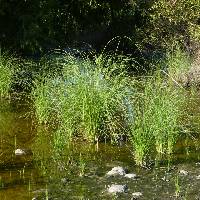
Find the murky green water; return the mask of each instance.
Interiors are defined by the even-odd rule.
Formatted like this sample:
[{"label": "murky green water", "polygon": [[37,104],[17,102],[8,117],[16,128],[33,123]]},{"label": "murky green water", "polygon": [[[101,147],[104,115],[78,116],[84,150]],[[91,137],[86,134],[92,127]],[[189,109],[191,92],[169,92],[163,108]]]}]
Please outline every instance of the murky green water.
[{"label": "murky green water", "polygon": [[33,140],[35,133],[31,119],[28,115],[28,110],[27,105],[23,102],[5,100],[1,100],[0,103],[0,189],[0,199],[31,199],[31,195],[28,191],[28,187],[29,183],[33,184],[36,182],[35,177],[36,171],[32,163],[32,156],[15,156],[14,151],[18,148],[29,148]]},{"label": "murky green water", "polygon": [[[167,161],[157,167],[146,169],[135,166],[131,150],[127,144],[118,147],[107,144],[99,144],[98,148],[94,145],[78,140],[72,144],[69,149],[61,154],[54,152],[53,157],[51,146],[48,139],[48,132],[44,130],[44,139],[37,138],[37,132],[36,127],[30,113],[29,103],[25,101],[18,101],[0,100],[0,200],[16,200],[47,199],[56,199],[60,200],[69,199],[75,200],[98,199],[132,199],[132,192],[140,192],[144,195],[138,199],[186,199],[191,200],[200,198],[200,167],[199,157],[200,153],[198,149],[199,140],[193,138],[196,136],[191,134],[178,142],[175,153],[172,158],[172,163],[168,169]],[[120,176],[110,177],[104,175],[115,166],[121,166],[127,168],[130,173],[136,173],[139,177],[135,180],[128,179]],[[198,103],[188,103],[192,105],[188,111],[190,120],[186,119],[186,123],[194,125],[194,132],[199,130],[199,118],[200,114]],[[128,187],[128,192],[117,196],[113,196],[107,193],[107,188],[112,184],[126,184]],[[16,156],[14,152],[16,148],[25,149],[29,149],[34,153],[22,156]],[[183,176],[178,172],[185,169],[189,174]]]}]

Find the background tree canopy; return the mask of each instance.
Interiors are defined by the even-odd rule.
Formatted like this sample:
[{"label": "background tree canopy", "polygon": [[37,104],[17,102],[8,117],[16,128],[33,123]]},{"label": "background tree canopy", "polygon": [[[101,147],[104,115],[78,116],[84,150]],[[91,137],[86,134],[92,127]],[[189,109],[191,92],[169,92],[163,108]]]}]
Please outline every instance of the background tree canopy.
[{"label": "background tree canopy", "polygon": [[99,49],[115,36],[129,36],[132,40],[132,44],[143,49],[151,47],[156,48],[164,48],[169,45],[175,40],[181,41],[181,45],[189,47],[195,41],[199,41],[200,37],[200,1],[192,0],[162,0],[158,1],[154,0],[103,0],[70,0],[66,1],[62,0],[0,0],[0,45],[4,48],[11,48],[18,51],[32,53],[60,46],[63,47],[69,45],[75,41],[86,42]]}]

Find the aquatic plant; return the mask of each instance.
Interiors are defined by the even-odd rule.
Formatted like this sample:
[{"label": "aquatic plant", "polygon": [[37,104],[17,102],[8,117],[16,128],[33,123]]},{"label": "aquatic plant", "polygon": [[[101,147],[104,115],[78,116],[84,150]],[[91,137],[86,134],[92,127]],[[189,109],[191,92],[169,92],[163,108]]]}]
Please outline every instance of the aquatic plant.
[{"label": "aquatic plant", "polygon": [[159,154],[158,158],[162,159],[162,156],[167,154],[169,156],[173,151],[174,146],[180,133],[183,129],[183,126],[181,122],[181,117],[183,113],[183,108],[185,104],[184,89],[179,78],[187,73],[190,63],[189,58],[176,44],[173,49],[166,54],[166,59],[158,62],[157,70],[151,73],[150,76],[141,78],[137,85],[133,104],[134,112],[134,122],[131,127],[130,139],[134,149],[134,156],[137,164],[142,165],[146,164],[147,158],[149,159],[148,155],[155,151]]},{"label": "aquatic plant", "polygon": [[164,80],[161,76],[161,71],[154,73],[152,77],[146,78],[146,80],[141,81],[141,86],[136,95],[134,102],[134,122],[132,125],[132,129],[130,139],[133,145],[135,151],[134,152],[135,159],[137,164],[142,165],[146,164],[146,159],[149,153],[155,150],[159,154],[172,154],[174,145],[176,142],[180,129],[180,125],[179,121],[181,114],[181,107],[183,103],[183,99],[182,93],[180,88],[175,88],[173,83],[168,79]]},{"label": "aquatic plant", "polygon": [[46,183],[45,194],[45,199],[48,200],[49,200],[49,196],[48,187]]},{"label": "aquatic plant", "polygon": [[123,134],[127,131],[128,121],[127,109],[128,109],[126,101],[128,98],[130,91],[130,80],[121,72],[115,77],[114,72],[116,73],[116,69],[111,67],[104,68],[101,66],[95,64],[88,60],[81,60],[68,56],[65,63],[63,65],[62,75],[54,77],[45,78],[42,84],[37,84],[33,94],[33,98],[35,103],[36,115],[40,123],[47,123],[52,125],[64,133],[66,139],[70,139],[76,135],[81,135],[86,139],[90,141],[97,141],[102,139],[109,138],[113,141],[116,141],[122,138]]},{"label": "aquatic plant", "polygon": [[62,66],[59,73],[49,75],[40,79],[40,82],[36,82],[35,88],[32,93],[36,114],[39,124],[44,123],[48,127],[54,130],[53,139],[54,148],[62,152],[66,145],[72,138],[80,136],[85,139],[92,142],[109,139],[113,142],[118,142],[128,135],[133,147],[135,160],[138,165],[144,165],[149,158],[150,153],[155,151],[159,154],[164,155],[170,155],[173,151],[174,145],[176,142],[181,128],[180,119],[182,114],[181,110],[184,103],[183,92],[183,88],[178,84],[173,75],[177,73],[179,65],[172,64],[176,62],[169,60],[167,62],[171,68],[165,69],[159,69],[147,77],[137,78],[139,79],[127,77],[125,72],[126,66],[122,61],[120,66],[117,59],[116,63],[114,58],[108,57],[108,61],[100,56],[94,62],[86,59],[78,59],[71,56],[65,56],[62,60]]},{"label": "aquatic plant", "polygon": [[4,188],[4,182],[1,176],[0,177],[0,189]]},{"label": "aquatic plant", "polygon": [[18,57],[18,58],[11,54],[6,52],[1,52],[1,49],[0,51],[0,96],[5,97],[7,97],[11,94],[9,93],[13,93],[17,94],[25,92],[26,97],[27,95],[30,91],[32,87],[34,79],[36,79],[37,74],[39,70],[37,69],[40,67],[37,63],[27,59],[22,59]]}]

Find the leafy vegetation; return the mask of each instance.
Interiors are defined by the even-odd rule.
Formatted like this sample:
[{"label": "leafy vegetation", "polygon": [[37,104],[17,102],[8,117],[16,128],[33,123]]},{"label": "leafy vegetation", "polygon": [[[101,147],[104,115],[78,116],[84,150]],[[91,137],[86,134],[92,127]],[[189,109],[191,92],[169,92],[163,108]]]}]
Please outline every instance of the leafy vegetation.
[{"label": "leafy vegetation", "polygon": [[181,109],[184,103],[184,99],[180,88],[175,88],[170,79],[164,82],[161,76],[161,72],[156,72],[153,76],[142,82],[142,88],[136,97],[134,104],[134,111],[135,115],[134,122],[131,128],[132,129],[130,139],[134,149],[134,153],[135,159],[137,164],[141,165],[145,165],[149,158],[148,157],[155,151],[161,155],[170,155],[173,151],[174,145],[177,141],[181,126],[180,118],[182,114]]},{"label": "leafy vegetation", "polygon": [[160,155],[169,155],[173,153],[173,149],[182,128],[181,119],[184,103],[184,89],[176,80],[175,74],[180,73],[179,67],[180,63],[176,65],[181,55],[179,48],[173,55],[167,57],[165,65],[169,65],[168,72],[160,69],[149,76],[138,79],[128,77],[125,72],[126,66],[121,62],[118,64],[119,59],[108,57],[107,62],[105,58],[98,57],[95,63],[89,60],[79,59],[69,56],[65,56],[65,61],[62,65],[61,73],[48,76],[37,83],[32,93],[37,117],[39,124],[44,124],[54,130],[53,139],[54,148],[60,151],[64,149],[66,144],[74,138],[80,136],[88,141],[95,142],[109,140],[113,142],[118,142],[127,138],[131,141],[134,151],[135,162],[139,165],[144,165],[149,161],[149,156],[155,151]]},{"label": "leafy vegetation", "polygon": [[[152,152],[156,152],[162,155],[171,154],[180,132],[182,111],[184,104],[184,86],[188,86],[188,77],[187,73],[191,63],[189,55],[200,40],[199,15],[200,6],[199,1],[191,0],[174,1],[168,0],[154,1],[101,1],[97,0],[87,1],[82,0],[67,2],[54,0],[50,1],[38,0],[33,2],[21,0],[15,3],[3,0],[0,10],[0,24],[2,28],[0,33],[1,47],[12,48],[23,55],[32,56],[32,60],[22,59],[17,63],[14,58],[4,54],[0,54],[0,96],[8,96],[10,91],[30,93],[33,101],[36,117],[40,126],[44,126],[53,132],[51,140],[53,147],[59,154],[66,148],[67,143],[78,136],[90,142],[96,142],[109,140],[117,143],[125,138],[129,139],[133,147],[136,164],[143,165],[147,163]],[[78,49],[72,48],[75,43],[87,43],[95,48],[94,51],[103,49],[101,54],[82,57]],[[63,54],[52,55],[51,50],[58,47]],[[41,59],[41,52],[49,52]],[[74,56],[69,52],[74,50]]]},{"label": "leafy vegetation", "polygon": [[11,89],[13,75],[14,69],[13,65],[14,65],[13,61],[14,59],[7,54],[3,53],[3,55],[1,51],[0,52],[0,97],[5,97],[9,96],[9,93]]},{"label": "leafy vegetation", "polygon": [[198,43],[200,36],[200,31],[199,15],[200,5],[199,1],[193,0],[184,0],[178,1],[174,0],[146,1],[136,1],[132,0],[124,1],[107,1],[103,0],[84,1],[80,0],[74,1],[62,1],[50,0],[52,1],[37,0],[33,2],[24,0],[16,1],[16,3],[2,0],[0,11],[0,22],[1,30],[0,34],[1,46],[23,51],[27,54],[33,52],[37,53],[42,50],[58,47],[65,47],[76,41],[82,42],[86,42],[97,48],[104,46],[110,40],[116,36],[127,36],[132,38],[132,44],[122,46],[122,51],[126,51],[137,54],[138,50],[147,51],[152,53],[152,49],[162,49],[168,47],[177,39],[184,48],[190,49],[197,40]]},{"label": "leafy vegetation", "polygon": [[116,69],[112,67],[108,69],[103,68],[95,64],[88,60],[78,60],[72,57],[66,57],[66,63],[64,67],[62,76],[59,76],[47,78],[41,84],[39,83],[33,93],[36,111],[36,114],[40,123],[47,123],[58,127],[59,131],[65,134],[66,138],[71,138],[75,135],[80,134],[85,138],[91,141],[97,141],[102,139],[109,138],[114,141],[116,141],[120,139],[126,131],[128,117],[126,112],[130,90],[125,75],[121,73],[116,76],[114,74]]},{"label": "leafy vegetation", "polygon": [[[36,178],[44,178],[45,191],[38,192],[31,172],[28,187],[29,194],[34,193],[33,199],[61,199],[67,196],[73,199],[97,196],[95,190],[100,191],[103,200],[106,195],[105,186],[110,184],[110,178],[102,179],[103,173],[115,163],[120,162],[133,165],[128,154],[124,154],[124,148],[128,152],[138,166],[148,167],[152,164],[168,163],[168,171],[161,170],[162,177],[156,173],[154,184],[157,188],[157,183],[165,181],[168,187],[176,170],[169,173],[171,163],[179,157],[174,154],[184,151],[183,155],[187,157],[194,149],[199,150],[200,115],[198,107],[199,101],[197,96],[200,83],[199,69],[200,25],[200,1],[192,0],[160,0],[142,1],[130,0],[126,1],[84,0],[69,1],[45,0],[30,1],[26,0],[11,1],[1,0],[0,17],[0,98],[3,103],[2,113],[9,109],[5,116],[0,117],[2,131],[9,135],[8,140],[1,136],[1,145],[10,145],[9,149],[2,153],[3,157],[1,164],[5,170],[10,167],[10,162],[17,161],[15,167],[26,185],[25,167],[29,167],[29,154],[23,168],[18,170],[23,160],[13,159],[14,149],[26,147],[30,143],[17,145],[20,140],[25,141],[21,133],[22,126],[15,125],[21,130],[14,131],[14,136],[10,137],[10,130],[7,118],[13,112],[13,116],[9,117],[10,122],[15,122],[15,115],[24,105],[24,99],[18,110],[13,106],[7,108],[4,101],[11,105],[17,98],[11,98],[7,101],[8,97],[24,97],[30,108],[23,117],[28,123],[23,126],[26,130],[31,123],[30,134],[34,133],[30,138],[32,146],[34,162],[30,163],[36,165],[39,173]],[[178,173],[173,183],[176,198],[183,197]],[[0,176],[0,188],[6,188],[4,181]],[[94,189],[94,182],[103,182]],[[180,169],[180,175],[189,173]],[[8,50],[12,53],[2,52],[1,48]],[[109,149],[105,148],[104,143],[109,143]],[[163,193],[167,198],[171,192]],[[101,162],[106,162],[104,167]],[[15,59],[13,52],[17,55]]]}]

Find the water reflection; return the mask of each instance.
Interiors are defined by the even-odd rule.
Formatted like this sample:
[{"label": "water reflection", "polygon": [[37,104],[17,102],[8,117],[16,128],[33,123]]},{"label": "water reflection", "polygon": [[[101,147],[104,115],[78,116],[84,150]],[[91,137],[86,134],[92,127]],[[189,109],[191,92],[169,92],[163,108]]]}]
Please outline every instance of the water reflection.
[{"label": "water reflection", "polygon": [[32,164],[32,156],[15,156],[14,151],[18,148],[30,148],[30,145],[34,137],[34,128],[32,120],[28,114],[29,112],[28,105],[26,101],[17,101],[1,99],[0,102],[0,199],[18,199],[22,200],[26,199],[30,199],[31,195],[29,191],[30,186],[34,184],[34,178],[35,170]]}]

